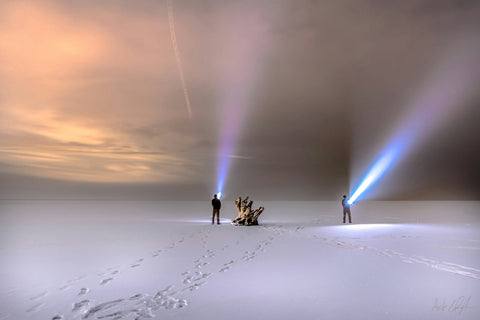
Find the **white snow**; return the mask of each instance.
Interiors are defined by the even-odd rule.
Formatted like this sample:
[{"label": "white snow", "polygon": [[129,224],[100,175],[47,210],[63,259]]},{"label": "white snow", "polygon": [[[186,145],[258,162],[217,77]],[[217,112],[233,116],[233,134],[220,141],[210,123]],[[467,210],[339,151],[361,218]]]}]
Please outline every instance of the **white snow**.
[{"label": "white snow", "polygon": [[222,225],[211,225],[211,207],[209,202],[5,201],[0,202],[0,319],[146,319],[153,317],[160,319],[449,319],[478,319],[480,303],[480,202],[360,202],[352,207],[353,224],[343,224],[340,202],[256,202],[255,206],[266,206],[258,227],[233,227],[228,222],[237,215],[232,202],[224,200],[221,213]]}]

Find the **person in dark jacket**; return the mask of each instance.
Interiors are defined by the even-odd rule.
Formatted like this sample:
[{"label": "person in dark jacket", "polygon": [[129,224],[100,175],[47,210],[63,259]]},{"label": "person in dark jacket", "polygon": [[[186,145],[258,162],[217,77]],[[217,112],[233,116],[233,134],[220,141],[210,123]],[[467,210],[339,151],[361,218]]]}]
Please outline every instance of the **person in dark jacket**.
[{"label": "person in dark jacket", "polygon": [[348,204],[348,202],[346,198],[346,195],[343,195],[342,205],[343,209],[343,223],[347,222],[346,221],[346,214],[348,214],[349,222],[350,223],[352,223],[351,218],[350,204]]},{"label": "person in dark jacket", "polygon": [[217,194],[214,194],[214,198],[212,200],[213,211],[212,220],[212,224],[214,224],[215,216],[216,214],[217,218],[217,224],[220,224],[219,218],[221,205],[221,201],[217,198]]}]

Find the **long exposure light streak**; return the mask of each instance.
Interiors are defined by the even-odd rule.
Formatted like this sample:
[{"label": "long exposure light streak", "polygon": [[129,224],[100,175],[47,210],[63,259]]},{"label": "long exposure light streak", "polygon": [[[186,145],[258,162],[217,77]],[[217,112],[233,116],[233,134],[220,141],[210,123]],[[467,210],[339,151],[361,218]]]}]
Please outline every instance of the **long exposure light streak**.
[{"label": "long exposure light streak", "polygon": [[389,142],[377,159],[367,172],[347,202],[352,205],[362,194],[376,183],[400,158],[404,158],[416,148],[425,143],[427,139],[467,106],[468,99],[475,93],[480,83],[480,68],[477,60],[480,55],[480,40],[476,37],[472,39],[462,39],[462,42],[457,43],[445,54],[445,58],[441,60],[434,72],[431,73],[426,85],[411,103],[410,111],[393,133]]},{"label": "long exposure light streak", "polygon": [[233,158],[249,159],[249,157],[240,157],[234,154],[236,144],[245,119],[252,105],[252,95],[258,79],[258,75],[260,71],[259,62],[261,57],[269,42],[266,38],[263,22],[257,19],[250,19],[250,21],[243,16],[239,16],[231,21],[232,27],[228,45],[228,63],[226,67],[222,78],[221,89],[222,94],[219,101],[219,106],[221,110],[222,123],[220,127],[220,144],[218,156],[217,194],[225,195],[224,188],[227,177],[231,166],[231,162]]},{"label": "long exposure light streak", "polygon": [[225,117],[225,125],[223,126],[222,141],[220,146],[220,150],[218,162],[218,169],[217,192],[221,196],[223,191],[225,182],[230,168],[231,162],[231,155],[233,152],[235,144],[237,140],[240,128],[240,123],[243,119],[246,111],[245,106],[232,104],[229,110],[232,113]]},{"label": "long exposure light streak", "polygon": [[386,172],[392,164],[397,156],[398,156],[398,152],[399,148],[392,147],[383,154],[379,158],[370,169],[365,177],[362,182],[353,194],[348,201],[349,204],[353,204],[360,195]]},{"label": "long exposure light streak", "polygon": [[173,12],[173,5],[172,0],[167,0],[168,13],[168,17],[170,32],[171,39],[175,57],[178,70],[180,78],[184,96],[185,102],[188,112],[190,118],[192,118],[192,110],[189,96],[184,75],[183,66],[179,50],[175,29],[175,24]]}]

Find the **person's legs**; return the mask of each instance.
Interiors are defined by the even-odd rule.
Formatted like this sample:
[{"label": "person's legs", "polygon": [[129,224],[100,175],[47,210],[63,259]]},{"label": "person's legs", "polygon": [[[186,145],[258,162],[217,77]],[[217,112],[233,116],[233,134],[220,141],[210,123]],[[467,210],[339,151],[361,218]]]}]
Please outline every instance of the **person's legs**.
[{"label": "person's legs", "polygon": [[352,223],[351,217],[351,213],[350,209],[348,209],[348,213],[349,223]]},{"label": "person's legs", "polygon": [[343,223],[345,223],[346,219],[346,211],[344,208],[343,213]]},{"label": "person's legs", "polygon": [[217,224],[220,224],[219,219],[219,211],[221,210],[217,209],[213,209],[212,222],[212,224],[214,224],[215,218],[216,215],[217,217]]}]

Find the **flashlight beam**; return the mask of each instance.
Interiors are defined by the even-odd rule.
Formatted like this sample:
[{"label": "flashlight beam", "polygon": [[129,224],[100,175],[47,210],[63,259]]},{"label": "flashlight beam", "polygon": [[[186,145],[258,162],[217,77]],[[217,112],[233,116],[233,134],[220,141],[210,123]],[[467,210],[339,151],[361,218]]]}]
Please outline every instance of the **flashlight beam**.
[{"label": "flashlight beam", "polygon": [[243,14],[234,16],[228,29],[230,34],[226,47],[227,63],[223,71],[219,101],[221,122],[220,128],[220,142],[218,156],[217,192],[223,192],[227,183],[229,172],[232,166],[232,161],[238,139],[244,126],[244,122],[254,103],[253,99],[257,83],[260,79],[262,57],[267,51],[270,42],[264,25],[264,21],[252,16],[251,19],[246,19]]},{"label": "flashlight beam", "polygon": [[438,67],[432,71],[424,88],[412,102],[411,110],[393,133],[389,146],[369,170],[360,184],[348,201],[349,205],[354,203],[367,189],[378,181],[394,163],[398,161],[400,157],[405,158],[408,153],[412,153],[415,148],[426,142],[429,137],[464,109],[469,106],[468,100],[478,92],[478,85],[480,81],[480,66],[477,61],[480,53],[480,42],[477,36],[471,37],[470,35],[461,39],[447,51]]},{"label": "flashlight beam", "polygon": [[376,183],[381,176],[386,172],[388,168],[390,168],[396,158],[397,158],[398,148],[394,148],[392,147],[380,157],[370,169],[365,177],[359,186],[351,197],[348,201],[348,204],[353,204],[364,191],[369,187]]}]

